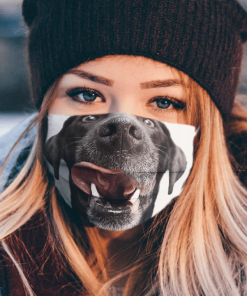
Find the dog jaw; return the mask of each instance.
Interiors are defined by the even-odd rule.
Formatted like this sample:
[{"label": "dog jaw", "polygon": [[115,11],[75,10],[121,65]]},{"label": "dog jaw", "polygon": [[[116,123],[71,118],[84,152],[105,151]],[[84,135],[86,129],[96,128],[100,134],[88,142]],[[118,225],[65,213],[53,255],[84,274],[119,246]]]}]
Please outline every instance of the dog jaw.
[{"label": "dog jaw", "polygon": [[[104,199],[99,193],[95,185],[95,184],[92,183],[91,186],[91,194],[93,201],[111,210],[112,213],[116,213],[117,210],[113,208],[109,201],[102,205],[101,201]],[[139,202],[140,189],[136,189],[128,202],[131,203],[131,212],[132,214],[135,213],[138,208],[140,201]]]},{"label": "dog jaw", "polygon": [[70,175],[71,180],[72,198],[72,207],[81,215],[86,217],[89,222],[101,228],[109,230],[120,230],[129,229],[141,223],[143,217],[143,213],[147,212],[149,208],[152,208],[153,196],[157,195],[153,193],[150,195],[141,195],[141,190],[137,187],[135,187],[132,193],[128,197],[123,200],[121,199],[117,200],[104,198],[97,189],[97,186],[92,182],[87,185],[87,190],[81,190],[75,183]]}]

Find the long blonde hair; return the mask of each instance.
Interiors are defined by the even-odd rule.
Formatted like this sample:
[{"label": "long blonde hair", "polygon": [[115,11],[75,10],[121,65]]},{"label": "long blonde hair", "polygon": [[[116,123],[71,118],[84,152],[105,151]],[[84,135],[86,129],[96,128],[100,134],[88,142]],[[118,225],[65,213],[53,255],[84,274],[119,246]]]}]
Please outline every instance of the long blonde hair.
[{"label": "long blonde hair", "polygon": [[[234,172],[230,161],[225,138],[225,134],[238,133],[242,131],[247,131],[247,115],[236,102],[232,118],[224,128],[220,113],[206,92],[196,83],[186,75],[174,69],[179,74],[185,85],[188,101],[186,112],[188,123],[198,127],[198,132],[195,144],[195,151],[193,168],[181,194],[173,203],[154,218],[142,240],[146,245],[140,260],[132,267],[115,278],[130,274],[123,295],[152,295],[153,291],[158,290],[161,295],[181,295],[185,296],[198,295],[223,295],[247,295],[247,285],[245,281],[247,257],[247,193]],[[13,254],[10,250],[11,241],[18,229],[28,221],[38,212],[42,212],[45,216],[49,210],[49,244],[53,244],[53,249],[65,259],[74,273],[78,278],[88,295],[99,296],[107,295],[110,286],[114,284],[114,280],[108,281],[104,260],[104,255],[100,250],[100,244],[95,229],[81,231],[74,222],[69,223],[68,214],[59,201],[54,186],[50,186],[47,177],[43,162],[43,146],[45,134],[46,114],[54,99],[59,82],[57,81],[48,92],[44,100],[40,113],[31,125],[39,124],[39,130],[30,154],[22,170],[14,180],[0,195],[0,237],[3,247],[15,265],[21,277],[25,289],[28,295],[35,295],[19,263],[17,254]],[[78,239],[83,234],[83,240]]]}]

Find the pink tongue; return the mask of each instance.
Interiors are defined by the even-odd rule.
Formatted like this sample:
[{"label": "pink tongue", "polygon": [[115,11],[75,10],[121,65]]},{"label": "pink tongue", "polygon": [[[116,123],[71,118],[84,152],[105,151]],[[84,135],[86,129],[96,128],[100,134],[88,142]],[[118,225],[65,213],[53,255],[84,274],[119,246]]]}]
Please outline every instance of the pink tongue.
[{"label": "pink tongue", "polygon": [[93,182],[95,184],[98,191],[102,197],[109,199],[129,199],[132,195],[135,189],[135,184],[132,179],[121,171],[120,170],[116,171],[107,170],[102,168],[102,171],[99,167],[91,168],[76,165],[72,167],[72,178],[74,182],[80,189],[89,194],[91,193],[90,187]]}]

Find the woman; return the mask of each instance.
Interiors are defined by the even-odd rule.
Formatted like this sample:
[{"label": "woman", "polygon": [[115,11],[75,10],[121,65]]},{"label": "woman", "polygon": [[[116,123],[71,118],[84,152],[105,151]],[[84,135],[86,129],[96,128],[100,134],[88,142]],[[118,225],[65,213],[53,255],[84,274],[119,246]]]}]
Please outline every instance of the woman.
[{"label": "woman", "polygon": [[[40,112],[21,136],[26,139],[38,124],[38,131],[31,149],[20,149],[24,140],[19,140],[14,149],[19,151],[19,156],[1,195],[0,215],[1,219],[1,283],[2,295],[102,295],[247,295],[246,272],[247,211],[245,170],[247,117],[240,105],[233,102],[239,76],[242,48],[247,36],[247,14],[236,1],[197,0],[163,1],[85,1],[53,0],[49,2],[24,0],[23,7],[24,18],[30,30],[29,39],[29,58],[33,96]],[[98,167],[107,151],[96,161],[97,153],[82,163],[74,160],[71,166],[66,153],[73,159],[77,157],[80,150],[73,150],[77,142],[91,144],[89,153],[95,149],[87,136],[83,142],[80,137],[88,135],[84,130],[73,141],[73,149],[63,141],[77,130],[73,125],[68,137],[65,129],[78,119],[85,124],[95,123],[103,116],[116,119],[123,115],[126,123],[129,119],[144,123],[146,129],[156,127],[162,123],[195,127],[194,160],[192,168],[181,193],[170,200],[152,215],[131,220],[129,213],[136,213],[131,206],[121,220],[110,210],[118,197],[112,197],[119,188],[112,193],[110,189],[115,186],[100,177],[96,186],[100,187],[99,193],[87,187],[86,180],[93,170],[116,179],[120,178],[118,168]],[[93,217],[84,211],[83,197],[78,198],[78,186],[92,196],[101,199],[108,194],[100,209]],[[135,187],[123,173],[120,182],[123,188],[121,198],[126,200],[141,189]],[[111,121],[107,128],[103,123],[96,128],[105,146],[105,137],[116,133],[117,125]],[[133,123],[127,132],[134,137],[131,143],[138,142],[143,135]],[[119,159],[130,157],[129,151],[134,147],[123,148],[126,144],[122,140]],[[61,176],[62,159],[70,170],[70,177]],[[84,180],[77,181],[77,171],[84,169]],[[105,194],[99,183],[105,181],[110,188]],[[13,154],[10,153],[2,169],[3,175]],[[151,155],[144,160],[152,167]],[[157,151],[164,149],[164,142]],[[179,153],[181,161],[182,151],[176,148]],[[188,159],[184,164],[183,172],[188,163]],[[139,156],[137,152],[131,163]],[[181,172],[181,168],[171,172]],[[110,149],[109,160],[113,153]]]}]

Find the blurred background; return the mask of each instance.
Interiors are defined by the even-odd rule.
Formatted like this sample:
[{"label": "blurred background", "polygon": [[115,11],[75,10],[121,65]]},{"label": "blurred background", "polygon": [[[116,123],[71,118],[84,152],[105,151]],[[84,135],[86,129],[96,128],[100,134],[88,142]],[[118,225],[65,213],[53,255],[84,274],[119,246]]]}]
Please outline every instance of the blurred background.
[{"label": "blurred background", "polygon": [[[25,118],[29,116],[35,109],[30,100],[30,95],[28,78],[27,57],[26,51],[27,43],[26,38],[27,34],[27,30],[22,20],[21,9],[22,0],[0,0],[0,136],[7,132]],[[247,94],[247,48],[246,46],[239,87],[238,92],[243,101],[247,104],[247,100],[243,94]],[[238,0],[245,8],[247,11],[247,0]]]},{"label": "blurred background", "polygon": [[31,103],[28,79],[27,59],[26,50],[26,40],[27,30],[22,20],[21,9],[22,0],[0,0],[0,136],[12,128],[35,110]]}]

